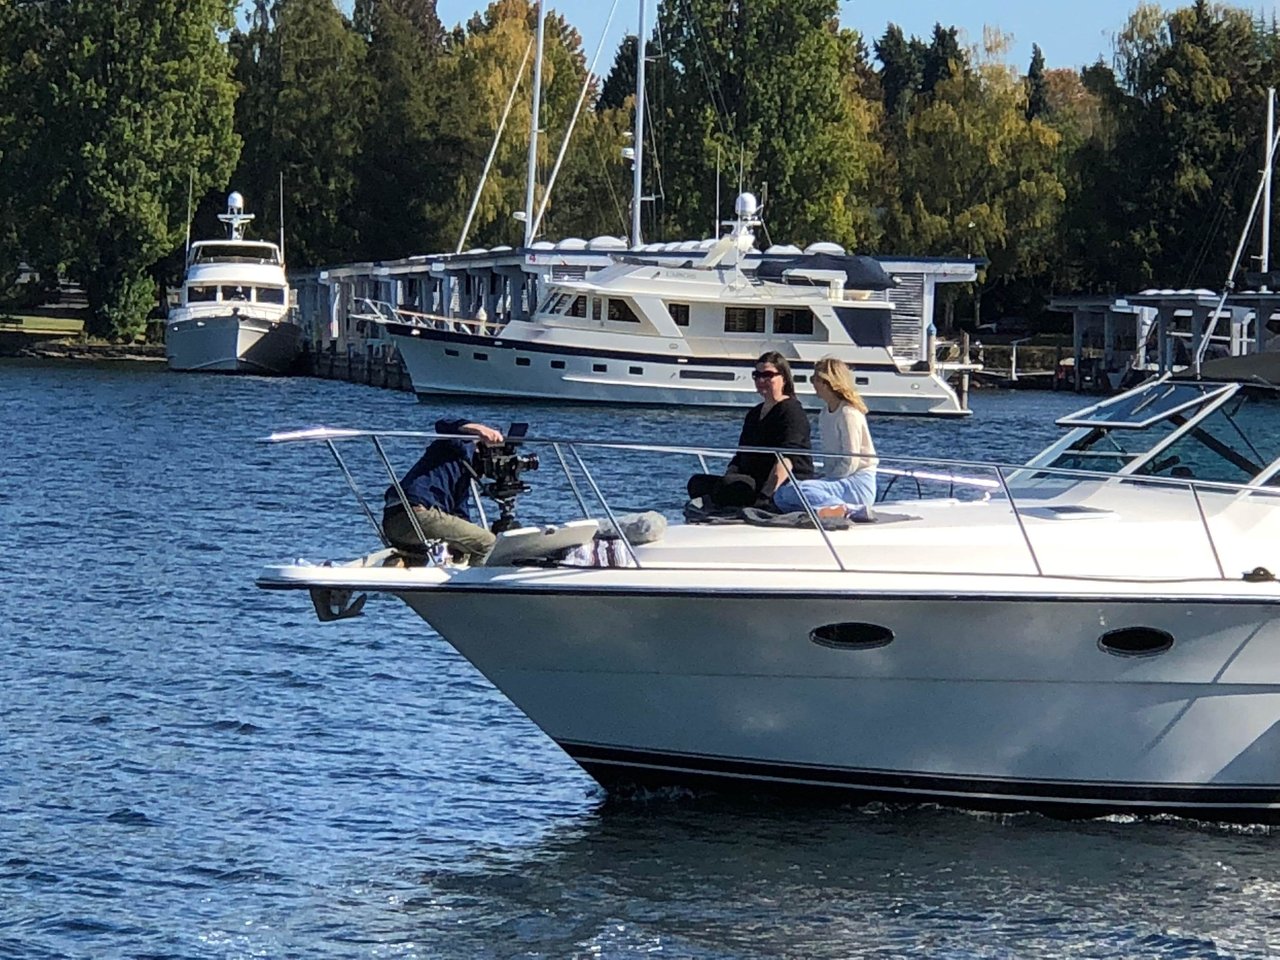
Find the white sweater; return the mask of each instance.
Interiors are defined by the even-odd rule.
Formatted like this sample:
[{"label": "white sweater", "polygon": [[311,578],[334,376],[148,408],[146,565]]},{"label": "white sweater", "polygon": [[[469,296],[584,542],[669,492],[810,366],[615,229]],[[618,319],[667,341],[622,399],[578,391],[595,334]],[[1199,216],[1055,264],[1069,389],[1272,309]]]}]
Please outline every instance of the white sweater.
[{"label": "white sweater", "polygon": [[[823,407],[818,418],[824,464],[823,475],[826,479],[837,479],[876,465],[875,451],[865,414],[848,404],[841,403],[834,412]],[[849,454],[867,454],[867,458],[851,458]]]}]

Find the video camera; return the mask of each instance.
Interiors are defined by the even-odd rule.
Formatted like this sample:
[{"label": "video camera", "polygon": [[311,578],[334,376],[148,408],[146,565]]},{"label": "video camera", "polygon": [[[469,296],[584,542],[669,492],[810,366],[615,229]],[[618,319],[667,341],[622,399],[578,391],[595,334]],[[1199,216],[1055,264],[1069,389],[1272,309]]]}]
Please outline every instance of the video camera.
[{"label": "video camera", "polygon": [[473,465],[479,479],[482,494],[498,503],[500,511],[499,518],[490,526],[495,534],[517,526],[514,514],[515,499],[518,495],[528,492],[531,488],[519,478],[523,471],[539,469],[539,461],[536,453],[518,454],[518,447],[528,430],[528,423],[512,423],[505,435],[505,441],[501,444],[477,443]]}]

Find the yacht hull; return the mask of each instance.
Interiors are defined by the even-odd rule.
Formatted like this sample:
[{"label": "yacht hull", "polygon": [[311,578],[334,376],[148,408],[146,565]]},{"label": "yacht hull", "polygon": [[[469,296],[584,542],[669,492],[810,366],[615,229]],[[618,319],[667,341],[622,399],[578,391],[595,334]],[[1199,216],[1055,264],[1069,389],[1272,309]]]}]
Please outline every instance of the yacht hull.
[{"label": "yacht hull", "polygon": [[[1254,820],[1280,818],[1280,621],[1276,602],[1033,596],[718,595],[683,592],[459,590],[451,587],[399,595],[601,784],[611,788],[629,784],[687,784],[748,791],[783,790],[1085,815],[1118,810]],[[1121,655],[1107,649],[1102,635],[1129,626],[1172,636],[1172,648],[1151,655]],[[815,643],[810,631],[836,623],[881,627],[892,640],[861,649]]]},{"label": "yacht hull", "polygon": [[289,373],[297,359],[301,345],[300,328],[288,320],[225,314],[170,320],[166,326],[166,354],[170,370],[192,372],[226,372],[277,375]]},{"label": "yacht hull", "polygon": [[[751,407],[760,401],[750,378],[755,356],[705,358],[625,351],[615,349],[526,343],[392,324],[391,332],[418,396],[425,401],[443,394],[596,403],[666,406]],[[885,357],[871,362],[854,347],[847,357],[836,344],[824,353],[842,357],[854,367],[862,396],[874,413],[927,416],[968,416],[949,385],[927,371],[903,371]],[[821,403],[808,383],[797,384],[797,396],[808,409],[818,410]],[[813,364],[792,360],[793,371],[808,376]]]}]

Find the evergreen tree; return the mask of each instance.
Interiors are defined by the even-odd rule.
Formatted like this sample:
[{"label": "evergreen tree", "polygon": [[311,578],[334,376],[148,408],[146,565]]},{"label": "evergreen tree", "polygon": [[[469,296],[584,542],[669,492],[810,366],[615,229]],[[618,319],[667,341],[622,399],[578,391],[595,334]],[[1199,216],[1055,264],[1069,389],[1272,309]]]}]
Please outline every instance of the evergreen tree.
[{"label": "evergreen tree", "polygon": [[1037,44],[1033,44],[1033,52],[1026,79],[1028,89],[1026,119],[1031,120],[1045,117],[1048,111],[1048,93],[1045,74],[1045,62],[1041,49]]},{"label": "evergreen tree", "polygon": [[634,95],[636,84],[637,40],[635,36],[627,36],[622,41],[615,56],[614,64],[603,84],[596,105],[596,110],[620,109],[628,98]]},{"label": "evergreen tree", "polygon": [[923,56],[921,92],[931,94],[939,84],[963,72],[967,67],[967,57],[959,45],[956,27],[943,28],[941,24],[935,24],[931,42]]},{"label": "evergreen tree", "polygon": [[659,147],[668,175],[668,234],[702,234],[716,217],[714,206],[717,150],[729,168],[739,167],[742,185],[766,197],[765,215],[770,238],[829,239],[848,244],[858,240],[851,209],[865,207],[870,157],[878,150],[867,135],[865,114],[851,98],[856,92],[847,81],[857,35],[837,29],[835,0],[768,0],[749,5],[727,5],[717,0],[683,0],[660,5],[658,21],[664,58],[655,66],[656,83],[666,90],[667,102],[659,124]]},{"label": "evergreen tree", "polygon": [[909,111],[913,97],[923,88],[926,47],[914,36],[908,41],[898,25],[890,23],[884,35],[874,46],[875,52],[882,65],[880,77],[885,114],[889,117],[902,121]]},{"label": "evergreen tree", "polygon": [[278,180],[283,177],[289,261],[293,267],[347,261],[358,251],[356,169],[371,100],[364,65],[364,44],[331,0],[275,0],[270,52],[263,60],[272,73],[266,80],[266,89],[274,92],[267,169],[257,175],[264,178],[249,187],[255,195],[276,198]]},{"label": "evergreen tree", "polygon": [[431,2],[407,3],[403,0],[370,0],[371,31],[366,60],[366,72],[371,84],[371,102],[363,135],[363,148],[357,167],[357,207],[361,245],[357,255],[365,259],[391,259],[424,252],[435,238],[430,225],[432,204],[447,184],[434,130],[433,67],[443,54],[443,33]]},{"label": "evergreen tree", "polygon": [[219,34],[232,26],[230,0],[120,0],[86,3],[5,4],[2,29],[9,68],[6,101],[25,137],[6,150],[0,174],[20,228],[19,243],[28,256],[40,264],[60,264],[87,289],[91,312],[90,333],[129,338],[142,332],[148,312],[158,305],[148,268],[176,246],[184,236],[189,176],[200,192],[226,179],[241,146],[232,129],[234,95],[230,60]]}]

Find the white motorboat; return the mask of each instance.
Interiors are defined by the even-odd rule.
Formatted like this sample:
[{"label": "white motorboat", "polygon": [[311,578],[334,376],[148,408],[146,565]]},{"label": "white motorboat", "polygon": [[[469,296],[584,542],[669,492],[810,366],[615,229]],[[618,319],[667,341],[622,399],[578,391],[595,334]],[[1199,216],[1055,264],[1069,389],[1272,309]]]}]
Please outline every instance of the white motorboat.
[{"label": "white motorboat", "polygon": [[419,395],[450,394],[650,405],[750,406],[758,402],[751,379],[755,359],[768,349],[782,352],[797,374],[797,396],[810,410],[820,403],[809,382],[815,360],[835,355],[854,368],[858,388],[873,412],[910,415],[963,416],[968,414],[936,364],[895,357],[892,324],[894,305],[884,294],[895,283],[873,259],[821,253],[757,261],[753,228],[758,226],[756,198],[745,193],[738,198],[732,232],[681,261],[641,251],[616,251],[616,263],[581,279],[550,280],[532,317],[505,320],[426,315],[371,302],[362,318],[385,323]]},{"label": "white motorboat", "polygon": [[287,374],[297,359],[301,343],[301,327],[295,322],[281,249],[273,242],[246,240],[243,231],[254,215],[245,213],[242,195],[234,192],[229,195],[227,212],[218,218],[228,225],[228,239],[196,242],[189,247],[180,303],[167,316],[165,342],[169,369],[178,371],[235,372],[258,374]]},{"label": "white motorboat", "polygon": [[[629,475],[654,490],[717,451],[544,441],[544,463],[560,463],[572,480],[559,527],[508,530],[487,566],[408,565],[385,549],[344,565],[289,564],[264,568],[259,587],[308,590],[323,620],[359,612],[348,592],[384,592],[402,599],[603,785],[689,784],[744,791],[787,790],[998,809],[1039,809],[1067,815],[1162,811],[1214,819],[1280,820],[1280,522],[1280,357],[1261,355],[1205,364],[1201,376],[1167,376],[1061,420],[1070,432],[1024,466],[880,459],[881,496],[872,521],[833,530],[807,526],[674,522],[652,543],[622,541],[603,561],[593,533],[604,518],[627,530],[609,503],[636,492],[609,490]],[[323,441],[332,449],[373,436],[363,431],[317,430],[273,439]],[[665,474],[654,464],[673,456],[677,465]]]}]

